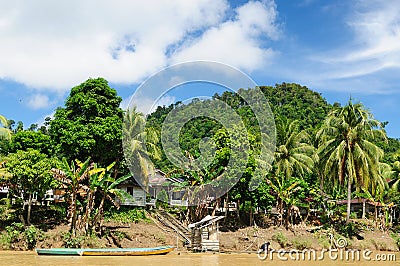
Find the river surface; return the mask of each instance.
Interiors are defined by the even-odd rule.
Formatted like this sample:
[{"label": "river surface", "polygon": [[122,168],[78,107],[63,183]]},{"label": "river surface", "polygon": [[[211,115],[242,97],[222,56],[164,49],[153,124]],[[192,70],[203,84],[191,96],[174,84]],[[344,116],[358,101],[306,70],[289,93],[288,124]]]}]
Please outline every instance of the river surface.
[{"label": "river surface", "polygon": [[[94,257],[66,256],[39,256],[34,252],[24,252],[0,251],[0,265],[5,265],[10,266],[14,265],[23,266],[31,265],[60,266],[85,265],[110,265],[114,266],[123,265],[136,265],[140,266],[155,265],[170,266],[168,265],[181,266],[210,266],[214,265],[227,266],[270,265],[275,265],[296,266],[300,265],[315,266],[348,266],[352,265],[359,266],[367,266],[400,265],[400,253],[379,253],[384,256],[386,261],[378,261],[375,259],[377,254],[371,254],[369,262],[363,259],[350,261],[342,260],[338,259],[334,260],[326,256],[323,260],[294,260],[286,256],[287,260],[283,261],[274,256],[272,260],[269,257],[264,260],[260,260],[256,254],[183,254],[179,255],[176,251],[167,255],[151,256],[126,256],[128,257],[118,256],[112,257],[108,256],[102,257],[98,256]],[[388,262],[387,254],[394,254],[396,261],[393,261],[393,255]]]}]

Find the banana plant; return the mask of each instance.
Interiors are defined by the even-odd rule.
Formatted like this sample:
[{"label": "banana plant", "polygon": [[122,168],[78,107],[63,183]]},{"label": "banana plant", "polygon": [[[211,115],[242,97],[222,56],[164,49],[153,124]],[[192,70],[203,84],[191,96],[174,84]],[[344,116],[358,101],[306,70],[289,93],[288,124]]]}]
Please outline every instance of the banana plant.
[{"label": "banana plant", "polygon": [[62,183],[63,187],[69,195],[69,199],[68,201],[69,205],[67,213],[67,218],[69,221],[71,234],[75,236],[77,227],[77,197],[80,192],[85,191],[83,182],[89,178],[92,173],[91,171],[95,165],[91,163],[89,158],[83,163],[78,160],[69,164],[66,159],[63,159],[61,165],[60,169],[51,169],[52,174],[55,179]]},{"label": "banana plant", "polygon": [[[104,205],[107,199],[117,208],[121,207],[120,206],[119,202],[124,202],[122,201],[129,200],[134,201],[133,197],[125,191],[117,187],[119,185],[126,180],[132,177],[130,174],[121,177],[117,179],[112,176],[112,172],[111,169],[115,166],[115,162],[105,168],[98,174],[96,174],[91,178],[90,183],[94,192],[98,191],[101,195],[101,199],[95,215],[92,222],[92,229],[99,229],[101,233],[104,217]],[[90,210],[93,209],[94,202],[94,198],[95,194],[93,194],[91,206]]]}]

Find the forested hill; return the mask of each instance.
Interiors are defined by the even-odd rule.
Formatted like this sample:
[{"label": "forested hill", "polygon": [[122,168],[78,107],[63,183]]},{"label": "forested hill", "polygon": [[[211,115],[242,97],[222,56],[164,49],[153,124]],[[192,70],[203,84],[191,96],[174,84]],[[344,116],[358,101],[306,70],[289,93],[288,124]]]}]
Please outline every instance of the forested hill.
[{"label": "forested hill", "polygon": [[[299,120],[300,122],[301,128],[314,128],[319,126],[325,118],[332,106],[318,93],[298,84],[292,83],[284,83],[280,84],[276,84],[274,87],[270,86],[260,86],[260,88],[266,97],[269,103],[275,118],[275,119],[284,117],[290,120]],[[232,97],[239,97],[231,92],[226,92],[219,96],[214,96],[228,103],[232,102]]]},{"label": "forested hill", "polygon": [[[320,94],[298,84],[287,83],[284,83],[273,86],[261,86],[260,88],[266,97],[276,120],[276,119],[299,120],[301,129],[316,129],[323,121],[332,107]],[[209,118],[202,117],[196,118],[187,123],[180,134],[180,142],[182,150],[187,150],[196,157],[198,154],[198,144],[201,139],[205,137],[211,137],[221,126],[219,123]],[[253,115],[249,108],[240,96],[235,93],[226,91],[221,95],[215,94],[212,98],[221,100],[230,105],[242,118],[248,128],[256,127],[254,119],[251,119]],[[180,102],[166,107],[158,107],[157,110],[148,116],[148,125],[156,129],[160,135],[161,130],[161,126],[165,118],[170,111],[180,105]],[[164,155],[162,160],[156,165],[163,170],[167,171],[170,165]]]}]

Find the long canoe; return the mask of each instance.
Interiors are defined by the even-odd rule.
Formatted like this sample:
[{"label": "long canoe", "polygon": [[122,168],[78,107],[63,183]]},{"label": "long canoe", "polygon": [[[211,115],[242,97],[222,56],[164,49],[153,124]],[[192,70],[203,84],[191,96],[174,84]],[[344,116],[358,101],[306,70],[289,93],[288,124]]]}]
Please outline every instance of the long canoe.
[{"label": "long canoe", "polygon": [[60,248],[40,249],[36,249],[37,255],[65,255],[69,256],[73,255],[86,256],[135,256],[158,255],[163,255],[168,253],[174,250],[174,246],[159,246],[161,247],[145,248],[101,248],[97,249],[87,248]]}]

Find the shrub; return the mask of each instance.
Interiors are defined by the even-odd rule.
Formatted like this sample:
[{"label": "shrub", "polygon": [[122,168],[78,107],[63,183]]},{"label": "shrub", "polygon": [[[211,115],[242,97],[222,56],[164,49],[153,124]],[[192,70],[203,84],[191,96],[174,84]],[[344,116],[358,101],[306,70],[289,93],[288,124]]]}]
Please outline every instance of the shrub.
[{"label": "shrub", "polygon": [[295,249],[302,250],[311,248],[312,243],[311,242],[309,239],[294,239],[292,242],[293,245]]},{"label": "shrub", "polygon": [[272,240],[273,240],[279,243],[282,248],[283,248],[289,245],[289,243],[287,238],[282,232],[278,232],[280,233],[275,234],[272,236]]},{"label": "shrub", "polygon": [[113,221],[111,222],[114,222],[129,223],[134,222],[136,223],[142,220],[144,221],[148,221],[148,219],[145,214],[145,210],[138,208],[122,208],[119,210],[112,209],[111,211],[106,212],[104,220],[107,222]]},{"label": "shrub", "polygon": [[359,235],[360,229],[358,225],[354,223],[351,222],[347,224],[345,223],[341,223],[339,224],[337,229],[339,233],[347,237],[347,238],[351,238],[354,236],[355,236]]},{"label": "shrub", "polygon": [[65,232],[67,233],[62,234],[62,238],[64,243],[64,246],[67,248],[80,248],[85,238],[85,236],[83,235],[78,235],[74,236],[69,232]]},{"label": "shrub", "polygon": [[43,235],[41,230],[37,229],[36,227],[32,225],[26,228],[22,223],[12,223],[11,225],[6,227],[6,229],[0,236],[0,244],[3,249],[11,249],[14,243],[20,243],[24,244],[25,248],[29,249],[33,249],[36,245],[38,239]]},{"label": "shrub", "polygon": [[40,232],[35,226],[31,225],[25,229],[24,234],[26,241],[28,249],[33,249],[36,245]]}]

